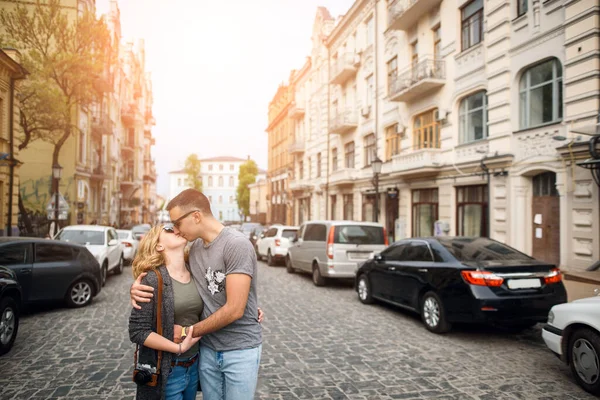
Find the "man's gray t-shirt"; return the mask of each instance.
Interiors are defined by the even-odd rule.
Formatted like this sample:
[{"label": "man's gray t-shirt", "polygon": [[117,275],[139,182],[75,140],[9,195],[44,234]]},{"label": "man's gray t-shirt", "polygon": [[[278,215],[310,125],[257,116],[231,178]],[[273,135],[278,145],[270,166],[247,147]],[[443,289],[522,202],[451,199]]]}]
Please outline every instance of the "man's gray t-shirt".
[{"label": "man's gray t-shirt", "polygon": [[202,321],[214,313],[226,303],[226,293],[225,288],[226,276],[230,274],[246,274],[252,278],[250,290],[248,299],[243,317],[218,331],[202,337],[201,343],[216,351],[223,351],[247,349],[259,346],[262,342],[262,330],[258,320],[258,311],[256,283],[257,275],[257,265],[255,252],[249,240],[241,232],[225,227],[221,232],[212,242],[205,245],[202,239],[198,239],[191,244],[189,261],[192,274],[200,288],[200,294],[204,302],[204,307],[202,313]]}]

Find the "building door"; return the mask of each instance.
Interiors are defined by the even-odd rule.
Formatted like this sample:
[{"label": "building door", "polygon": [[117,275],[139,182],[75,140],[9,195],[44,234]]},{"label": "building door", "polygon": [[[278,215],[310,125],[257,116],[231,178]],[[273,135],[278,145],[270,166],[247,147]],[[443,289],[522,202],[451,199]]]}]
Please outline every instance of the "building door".
[{"label": "building door", "polygon": [[533,225],[532,256],[537,259],[560,266],[560,201],[556,186],[556,174],[552,172],[547,172],[538,175],[533,178],[533,192],[532,207]]},{"label": "building door", "polygon": [[394,189],[387,192],[386,201],[386,227],[388,238],[390,244],[394,242],[395,236],[395,223],[398,218],[399,214],[399,193],[397,189]]}]

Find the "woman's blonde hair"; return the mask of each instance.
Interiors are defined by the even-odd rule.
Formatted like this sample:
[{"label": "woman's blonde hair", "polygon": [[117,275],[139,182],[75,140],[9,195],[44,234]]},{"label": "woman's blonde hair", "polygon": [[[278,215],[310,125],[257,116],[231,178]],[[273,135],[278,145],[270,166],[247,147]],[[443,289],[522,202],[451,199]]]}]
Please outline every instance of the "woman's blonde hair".
[{"label": "woman's blonde hair", "polygon": [[164,225],[160,224],[151,228],[144,236],[140,242],[137,253],[132,265],[132,270],[134,279],[144,272],[156,269],[165,263],[165,259],[163,253],[158,251],[157,247],[161,233]]}]

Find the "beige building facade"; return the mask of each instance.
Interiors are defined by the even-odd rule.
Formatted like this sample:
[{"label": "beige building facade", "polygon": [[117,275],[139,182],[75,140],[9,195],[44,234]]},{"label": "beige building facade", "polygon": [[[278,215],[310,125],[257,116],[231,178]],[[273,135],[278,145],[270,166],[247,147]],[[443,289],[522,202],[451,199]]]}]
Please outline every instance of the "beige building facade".
[{"label": "beige building facade", "polygon": [[[588,1],[453,1],[445,0],[389,1],[357,0],[326,37],[329,58],[327,127],[321,135],[321,160],[327,167],[324,185],[297,174],[290,186],[327,197],[324,214],[310,218],[377,220],[385,225],[391,239],[435,235],[488,236],[571,271],[581,271],[600,258],[599,190],[589,163],[577,165],[591,158],[589,142],[596,129],[600,109],[598,4]],[[315,168],[315,158],[307,150],[295,158],[295,168]],[[374,191],[372,163],[377,158],[383,161],[378,194]],[[311,108],[304,119],[313,117]]]}]

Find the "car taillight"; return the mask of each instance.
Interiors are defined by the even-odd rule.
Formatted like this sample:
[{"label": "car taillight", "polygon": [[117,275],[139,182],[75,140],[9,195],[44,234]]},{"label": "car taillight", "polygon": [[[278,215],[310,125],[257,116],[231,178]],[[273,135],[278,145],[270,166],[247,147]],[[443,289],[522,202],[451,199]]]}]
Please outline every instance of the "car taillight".
[{"label": "car taillight", "polygon": [[126,247],[132,247],[132,244],[128,242],[122,242],[125,246]]},{"label": "car taillight", "polygon": [[498,287],[502,285],[504,279],[496,275],[491,272],[485,271],[469,270],[461,271],[461,275],[466,282],[473,285],[494,287]]},{"label": "car taillight", "polygon": [[333,247],[334,239],[335,227],[330,227],[327,243],[327,255],[329,259],[333,259],[334,257],[334,251]]},{"label": "car taillight", "polygon": [[282,244],[281,243],[280,239],[275,239],[274,242],[275,246],[278,247]]},{"label": "car taillight", "polygon": [[559,268],[555,268],[550,271],[548,275],[546,275],[543,279],[545,284],[551,284],[558,283],[562,281],[562,276],[561,272]]},{"label": "car taillight", "polygon": [[383,227],[384,242],[385,246],[389,246],[389,241],[386,229],[384,228]]}]

